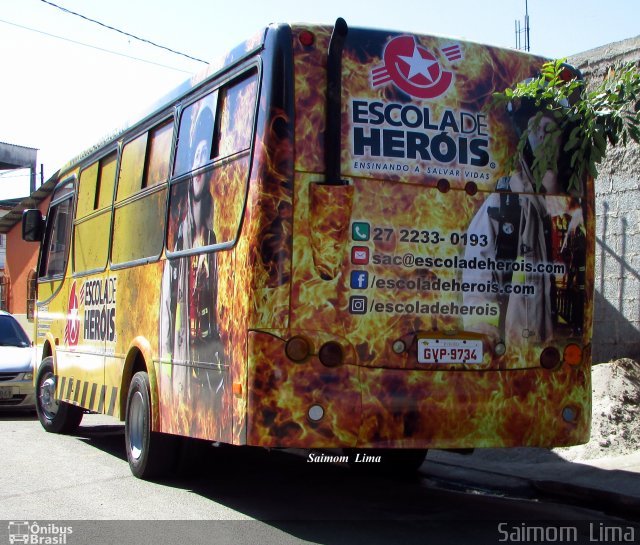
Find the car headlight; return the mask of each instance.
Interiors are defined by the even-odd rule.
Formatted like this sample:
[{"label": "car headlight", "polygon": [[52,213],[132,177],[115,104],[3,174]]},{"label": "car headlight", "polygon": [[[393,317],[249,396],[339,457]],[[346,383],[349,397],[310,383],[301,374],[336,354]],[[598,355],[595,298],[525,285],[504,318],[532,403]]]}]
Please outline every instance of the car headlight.
[{"label": "car headlight", "polygon": [[27,373],[23,373],[23,375],[22,379],[26,381],[32,381],[33,379],[33,373],[31,372],[25,372]]}]

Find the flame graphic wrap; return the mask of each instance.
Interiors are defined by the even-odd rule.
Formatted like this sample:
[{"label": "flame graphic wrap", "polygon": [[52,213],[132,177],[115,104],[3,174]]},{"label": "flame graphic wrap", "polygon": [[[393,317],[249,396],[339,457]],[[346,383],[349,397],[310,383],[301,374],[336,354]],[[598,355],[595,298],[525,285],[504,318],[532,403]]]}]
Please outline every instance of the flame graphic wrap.
[{"label": "flame graphic wrap", "polygon": [[[240,444],[246,443],[248,371],[247,336],[249,328],[285,328],[288,322],[291,269],[292,207],[292,138],[291,115],[278,105],[272,83],[280,79],[271,76],[271,61],[267,56],[262,69],[264,81],[256,114],[259,74],[232,99],[218,105],[221,131],[228,127],[225,137],[220,139],[218,153],[232,158],[211,167],[208,182],[215,205],[212,224],[217,243],[234,243],[215,252],[217,270],[215,320],[219,335],[218,363],[209,370],[212,385],[197,391],[180,386],[187,381],[175,380],[178,364],[163,363],[162,416],[162,431]],[[169,229],[168,248],[176,248],[180,239],[180,222],[185,212],[180,205],[171,208],[172,217]],[[180,185],[192,183],[186,180],[175,184],[172,201],[180,202]],[[252,131],[255,125],[253,144],[239,155]],[[228,95],[218,90],[226,101]]]},{"label": "flame graphic wrap", "polygon": [[[258,134],[243,226],[246,236],[241,237],[236,250],[236,289],[229,316],[231,321],[229,325],[234,333],[232,347],[235,364],[232,369],[233,383],[243,385],[243,394],[233,396],[234,424],[234,444],[262,444],[265,439],[256,440],[250,427],[255,404],[251,404],[256,384],[260,383],[259,376],[271,371],[278,362],[267,357],[259,357],[256,353],[267,354],[251,346],[252,332],[247,332],[247,327],[267,330],[287,327],[289,318],[289,301],[291,273],[292,223],[292,170],[291,119],[283,110],[275,109],[270,111],[265,131]],[[261,108],[259,118],[265,113]],[[278,395],[272,390],[269,395]]]},{"label": "flame graphic wrap", "polygon": [[[459,44],[450,88],[435,101],[417,101],[392,85],[371,87],[371,70],[381,65],[384,44],[394,36],[351,28],[343,54],[342,167],[348,186],[322,186],[324,171],[323,129],[325,124],[326,53],[332,28],[309,27],[316,39],[312,48],[296,40],[297,26],[294,30],[295,90],[295,159],[292,272],[288,329],[249,333],[248,409],[247,442],[267,446],[331,446],[460,447],[574,444],[588,439],[590,418],[590,327],[593,280],[593,185],[589,179],[582,196],[518,197],[523,225],[533,226],[534,210],[545,216],[545,266],[558,265],[554,273],[523,270],[521,275],[471,274],[462,261],[493,267],[500,257],[487,255],[498,234],[474,227],[483,222],[488,225],[496,187],[501,178],[515,175],[506,171],[507,159],[514,153],[516,138],[506,112],[487,109],[492,93],[534,74],[542,60],[473,44]],[[501,357],[494,354],[495,340],[481,325],[499,330],[499,317],[503,310],[501,298],[471,296],[517,289],[530,289],[555,309],[548,330],[524,329],[520,337],[506,336],[507,350]],[[475,342],[483,347],[479,361],[419,362],[422,339]],[[574,367],[561,363],[553,370],[540,368],[542,350],[554,346],[561,353],[570,341],[583,347],[582,364]],[[285,341],[298,334],[311,342],[311,356],[297,365],[285,356]],[[318,361],[319,348],[328,340],[340,343],[344,356],[343,366],[327,368]],[[433,37],[415,37],[416,43],[428,51],[447,51],[451,43]],[[323,408],[323,418],[313,422],[308,412],[315,404]],[[494,220],[495,228],[507,232],[517,229]],[[542,259],[518,256],[522,263],[538,264]],[[562,419],[567,407],[576,418]],[[393,346],[399,340],[405,348],[398,353]]]},{"label": "flame graphic wrap", "polygon": [[[265,446],[334,447],[356,444],[359,425],[361,400],[359,391],[358,368],[352,364],[356,360],[352,354],[345,356],[350,364],[329,371],[314,355],[302,363],[296,364],[284,357],[284,339],[271,334],[252,332],[249,336],[250,359],[249,364],[252,386],[249,391],[248,411],[249,421],[247,437],[249,444]],[[314,405],[321,405],[326,414],[319,422],[313,422],[307,417],[308,409]],[[313,338],[319,343],[332,339],[330,335],[318,333]],[[284,337],[287,331],[276,332]],[[295,330],[288,333],[296,335]]]}]

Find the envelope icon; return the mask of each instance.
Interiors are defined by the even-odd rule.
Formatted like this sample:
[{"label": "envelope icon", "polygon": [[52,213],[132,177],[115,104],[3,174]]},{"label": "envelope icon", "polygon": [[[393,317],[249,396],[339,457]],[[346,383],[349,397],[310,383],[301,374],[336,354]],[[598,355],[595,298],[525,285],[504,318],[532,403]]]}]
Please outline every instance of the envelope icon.
[{"label": "envelope icon", "polygon": [[352,248],[351,258],[352,264],[368,264],[369,260],[369,248],[365,246],[357,246]]}]

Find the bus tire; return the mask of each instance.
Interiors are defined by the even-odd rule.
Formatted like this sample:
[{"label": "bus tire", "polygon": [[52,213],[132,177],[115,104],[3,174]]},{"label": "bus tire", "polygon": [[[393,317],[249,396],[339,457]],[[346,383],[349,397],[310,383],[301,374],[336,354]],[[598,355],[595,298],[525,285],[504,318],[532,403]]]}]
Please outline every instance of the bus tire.
[{"label": "bus tire", "polygon": [[127,399],[125,422],[125,438],[127,457],[131,471],[135,477],[147,480],[164,477],[174,468],[178,449],[178,438],[170,435],[151,431],[152,409],[149,378],[147,372],[137,372],[132,378]]},{"label": "bus tire", "polygon": [[368,473],[381,473],[391,475],[407,476],[415,474],[421,466],[425,459],[427,453],[427,449],[355,449],[350,448],[342,450],[348,457],[348,464],[351,470]]},{"label": "bus tire", "polygon": [[84,414],[84,410],[80,407],[64,402],[55,399],[56,385],[57,379],[54,372],[53,357],[50,356],[44,359],[37,373],[35,389],[36,389],[36,410],[40,423],[47,432],[63,434],[73,433],[79,426]]}]

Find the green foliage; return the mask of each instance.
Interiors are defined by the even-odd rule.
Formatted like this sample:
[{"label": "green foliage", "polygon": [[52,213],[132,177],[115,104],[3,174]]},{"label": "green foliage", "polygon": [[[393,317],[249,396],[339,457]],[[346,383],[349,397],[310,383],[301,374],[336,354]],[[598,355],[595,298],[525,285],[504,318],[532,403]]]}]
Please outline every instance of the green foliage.
[{"label": "green foliage", "polygon": [[[521,135],[517,150],[519,156],[525,148],[530,132],[543,115],[552,117],[556,125],[546,133],[540,153],[535,154],[532,172],[539,191],[544,173],[550,169],[556,170],[558,149],[556,143],[559,136],[568,134],[562,152],[568,155],[571,173],[567,189],[578,188],[587,173],[596,178],[597,166],[604,158],[608,145],[626,144],[631,140],[638,143],[640,139],[640,73],[634,64],[628,63],[611,68],[606,78],[592,90],[588,91],[585,82],[575,77],[563,60],[545,62],[539,77],[519,83],[514,87],[493,95],[496,103],[503,106],[510,104],[517,109],[525,100],[534,103],[538,112],[534,121]],[[518,159],[513,157],[514,166]]]}]

